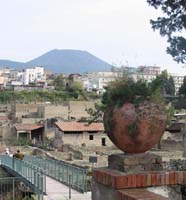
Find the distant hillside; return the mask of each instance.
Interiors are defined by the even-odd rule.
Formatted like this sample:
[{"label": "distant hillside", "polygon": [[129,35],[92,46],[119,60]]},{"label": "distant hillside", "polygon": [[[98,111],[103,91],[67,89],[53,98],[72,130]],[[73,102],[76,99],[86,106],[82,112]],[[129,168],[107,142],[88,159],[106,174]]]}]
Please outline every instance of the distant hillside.
[{"label": "distant hillside", "polygon": [[8,60],[0,60],[0,67],[10,67],[19,69],[27,67],[39,66],[43,66],[44,68],[53,72],[62,73],[78,73],[89,72],[106,71],[110,71],[111,65],[102,60],[86,51],[76,50],[57,50],[57,49],[48,52],[28,62],[24,63],[20,62],[16,62]]},{"label": "distant hillside", "polygon": [[24,67],[25,64],[21,62],[17,62],[8,60],[0,60],[0,67],[4,67],[15,68],[20,68]]},{"label": "distant hillside", "polygon": [[111,66],[107,63],[93,55],[86,51],[74,50],[52,50],[37,58],[30,61],[31,62],[26,63],[26,65],[34,66],[35,65],[43,66],[48,70],[55,71],[53,72],[73,73],[93,72],[100,71],[109,71]]}]

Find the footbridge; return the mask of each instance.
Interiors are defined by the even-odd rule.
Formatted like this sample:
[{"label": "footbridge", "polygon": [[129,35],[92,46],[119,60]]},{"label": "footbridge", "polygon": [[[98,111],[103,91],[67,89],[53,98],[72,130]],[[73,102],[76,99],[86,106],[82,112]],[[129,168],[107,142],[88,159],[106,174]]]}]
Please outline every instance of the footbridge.
[{"label": "footbridge", "polygon": [[[91,181],[88,175],[88,169],[69,164],[65,162],[47,158],[34,156],[25,156],[24,160],[19,160],[15,158],[10,157],[6,155],[0,155],[0,162],[1,166],[7,170],[8,172],[16,177],[20,177],[24,179],[25,184],[29,186],[33,191],[36,195],[38,200],[42,200],[45,194],[51,196],[55,195],[51,192],[54,190],[56,194],[59,193],[60,198],[54,197],[56,198],[50,198],[51,200],[62,199],[64,195],[69,197],[71,199],[72,191],[76,196],[76,197],[80,196],[80,199],[90,199],[90,195],[82,195],[82,193],[87,194],[87,192],[90,188],[90,183]],[[51,187],[51,181],[52,183],[54,187]],[[59,191],[55,191],[57,187]]]},{"label": "footbridge", "polygon": [[[13,175],[12,179],[11,177],[13,184],[13,193],[15,193],[14,188],[15,181],[19,181],[24,182],[26,186],[28,186],[37,197],[37,200],[41,200],[43,199],[43,195],[46,194],[46,177],[42,170],[39,167],[35,166],[28,162],[24,161],[5,155],[0,155],[0,163],[1,167],[5,169],[9,174]],[[14,195],[12,199],[14,199],[15,196]]]}]

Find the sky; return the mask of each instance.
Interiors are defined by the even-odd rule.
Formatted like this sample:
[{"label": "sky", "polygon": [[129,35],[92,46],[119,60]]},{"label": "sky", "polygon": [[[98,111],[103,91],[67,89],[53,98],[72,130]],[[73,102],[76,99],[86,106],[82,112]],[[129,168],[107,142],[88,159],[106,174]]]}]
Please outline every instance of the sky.
[{"label": "sky", "polygon": [[166,54],[166,50],[167,44],[166,39],[161,37],[158,32],[153,31],[150,24],[150,19],[156,19],[161,13],[148,5],[146,0],[0,0],[0,59],[7,59],[17,61],[28,61],[43,54],[52,49],[72,49],[85,50],[106,61],[117,66],[126,65],[133,67],[141,65],[159,66],[163,69],[167,69],[170,73],[183,73],[186,69],[183,64],[178,64],[173,60],[171,56]]}]

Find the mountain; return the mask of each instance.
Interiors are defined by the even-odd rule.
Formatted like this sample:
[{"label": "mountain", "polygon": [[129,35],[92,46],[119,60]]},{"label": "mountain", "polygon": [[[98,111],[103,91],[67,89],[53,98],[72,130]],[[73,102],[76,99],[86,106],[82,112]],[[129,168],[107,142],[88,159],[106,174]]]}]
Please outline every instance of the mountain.
[{"label": "mountain", "polygon": [[106,71],[110,71],[111,67],[111,65],[102,60],[86,51],[76,50],[59,50],[55,49],[48,52],[28,62],[22,63],[24,62],[16,62],[8,60],[0,60],[0,67],[8,67],[17,69],[33,67],[34,66],[42,66],[47,70],[58,73],[78,73],[89,72]]},{"label": "mountain", "polygon": [[95,72],[98,71],[110,71],[111,65],[110,65],[102,60],[86,51],[76,50],[60,50],[56,49],[51,51],[50,51],[26,63],[26,66],[43,66],[48,70],[55,72],[72,73]]},{"label": "mountain", "polygon": [[21,62],[17,62],[8,60],[0,60],[0,67],[4,67],[15,68],[20,68],[24,67],[25,64]]}]

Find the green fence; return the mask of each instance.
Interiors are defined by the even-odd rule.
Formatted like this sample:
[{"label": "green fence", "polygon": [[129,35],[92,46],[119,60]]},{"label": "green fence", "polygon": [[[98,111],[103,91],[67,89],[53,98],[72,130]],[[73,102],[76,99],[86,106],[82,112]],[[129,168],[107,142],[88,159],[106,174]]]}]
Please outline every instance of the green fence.
[{"label": "green fence", "polygon": [[91,181],[89,175],[88,177],[88,172],[87,168],[76,166],[63,161],[60,161],[48,158],[43,157],[31,156],[25,156],[25,160],[33,165],[37,166],[43,170],[43,173],[48,176],[66,185],[70,186],[74,189],[81,192],[86,192],[90,190],[90,183]]},{"label": "green fence", "polygon": [[33,198],[37,198],[38,200],[38,196],[34,194],[34,193],[33,189],[28,186],[27,187],[24,183],[24,178],[20,177],[3,177],[5,178],[0,178],[0,200],[33,200]]},{"label": "green fence", "polygon": [[21,160],[7,156],[8,155],[0,155],[0,159],[1,165],[6,167],[7,168],[8,168],[14,172],[19,175],[26,180],[27,184],[31,187],[38,196],[38,200],[43,199],[43,193],[46,193],[46,177],[41,169],[36,165],[30,164],[32,163],[25,161],[27,160]]}]

